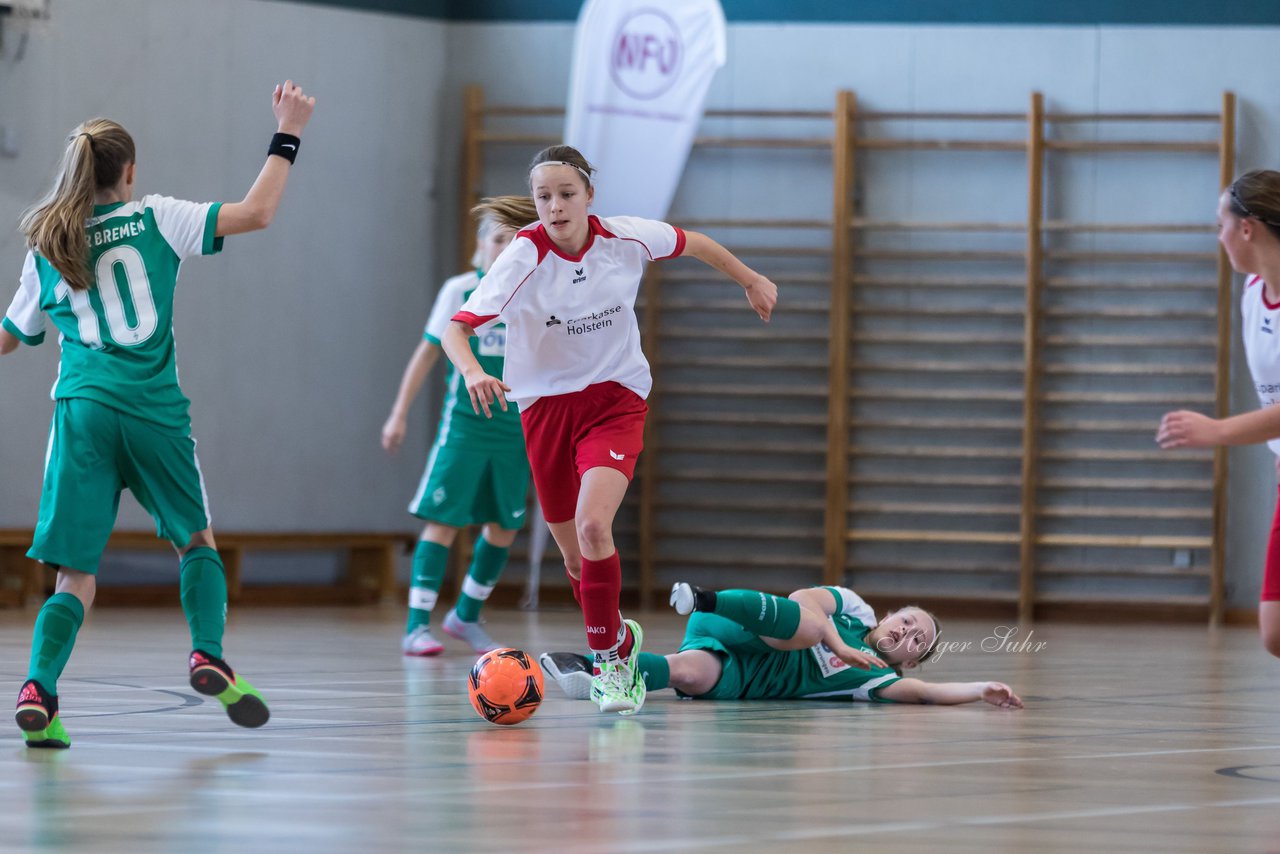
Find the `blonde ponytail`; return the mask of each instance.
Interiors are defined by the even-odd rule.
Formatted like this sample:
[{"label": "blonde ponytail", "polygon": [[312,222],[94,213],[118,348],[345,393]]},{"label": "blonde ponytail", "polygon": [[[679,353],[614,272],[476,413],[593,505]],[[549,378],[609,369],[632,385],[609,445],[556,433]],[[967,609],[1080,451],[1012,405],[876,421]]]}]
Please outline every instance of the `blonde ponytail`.
[{"label": "blonde ponytail", "polygon": [[35,249],[57,270],[72,289],[84,291],[92,285],[85,223],[92,215],[97,191],[116,186],[126,167],[136,160],[133,139],[118,123],[104,119],[94,119],[81,124],[70,137],[52,187],[47,194],[21,217],[19,224],[29,247]]}]

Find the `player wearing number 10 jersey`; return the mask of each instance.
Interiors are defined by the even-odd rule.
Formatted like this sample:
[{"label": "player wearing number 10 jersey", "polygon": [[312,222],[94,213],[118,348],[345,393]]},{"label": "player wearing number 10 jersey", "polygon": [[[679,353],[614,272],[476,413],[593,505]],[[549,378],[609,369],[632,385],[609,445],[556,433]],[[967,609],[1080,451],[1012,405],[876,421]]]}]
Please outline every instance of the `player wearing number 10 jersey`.
[{"label": "player wearing number 10 jersey", "polygon": [[188,681],[197,692],[218,698],[234,724],[261,727],[270,715],[261,695],[222,660],[227,598],[225,572],[214,541],[185,398],[179,387],[172,330],[173,301],[180,264],[187,258],[219,252],[223,237],[265,228],[276,212],[314,102],[289,81],[275,88],[271,104],[279,125],[260,174],[242,202],[199,204],[150,195],[134,201],[135,150],[132,138],[120,124],[104,119],[87,120],[70,135],[52,191],[23,217],[21,225],[29,246],[16,294],[0,326],[0,355],[44,340],[46,314],[59,333],[61,356],[38,521],[28,556],[58,569],[56,590],[37,615],[27,680],[20,690],[15,717],[29,747],[69,748],[70,740],[58,714],[57,683],[95,593],[98,564],[115,520],[121,491],[127,487],[156,521],[158,535],[170,541],[180,556],[180,594],[192,638]]}]

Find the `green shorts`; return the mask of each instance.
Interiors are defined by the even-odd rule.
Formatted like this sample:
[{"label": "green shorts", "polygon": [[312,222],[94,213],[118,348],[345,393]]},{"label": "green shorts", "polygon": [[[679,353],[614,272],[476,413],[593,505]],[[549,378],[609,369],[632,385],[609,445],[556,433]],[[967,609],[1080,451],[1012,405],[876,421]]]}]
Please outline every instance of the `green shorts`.
[{"label": "green shorts", "polygon": [[51,427],[38,520],[29,558],[94,575],[116,519],[121,491],[127,487],[156,521],[158,535],[180,548],[187,546],[193,534],[210,527],[203,480],[196,457],[194,440],[87,398],[57,399]]},{"label": "green shorts", "polygon": [[445,444],[433,448],[417,491],[408,508],[410,513],[422,519],[458,528],[476,524],[493,523],[506,530],[518,530],[524,525],[530,477],[528,459],[522,449],[517,453],[461,450]]},{"label": "green shorts", "polygon": [[696,696],[695,699],[729,700],[743,697],[750,679],[754,674],[761,656],[770,657],[779,652],[737,623],[713,613],[695,612],[688,619],[685,636],[678,651],[703,650],[713,653],[721,660],[722,670],[720,678],[710,691]]}]

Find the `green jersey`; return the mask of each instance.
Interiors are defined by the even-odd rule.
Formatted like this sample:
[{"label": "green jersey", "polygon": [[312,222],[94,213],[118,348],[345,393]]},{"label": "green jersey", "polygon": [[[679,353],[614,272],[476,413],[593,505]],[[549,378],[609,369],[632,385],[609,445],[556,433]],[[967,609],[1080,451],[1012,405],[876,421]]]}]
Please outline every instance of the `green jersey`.
[{"label": "green jersey", "polygon": [[60,334],[61,362],[52,393],[53,399],[88,398],[186,436],[190,431],[189,402],[179,387],[172,323],[174,296],[180,264],[188,257],[220,252],[223,240],[214,236],[220,203],[193,203],[160,196],[145,196],[141,200],[97,206],[86,225],[92,286],[84,291],[73,290],[37,249],[27,254],[17,293],[3,321],[4,328],[31,346],[42,342],[46,314]]},{"label": "green jersey", "polygon": [[[726,656],[720,682],[705,696],[714,699],[844,699],[887,702],[878,692],[901,678],[892,668],[862,669],[844,663],[824,642],[806,649],[787,651],[774,650],[738,624],[718,615],[699,612],[691,615],[681,649],[705,649],[720,652]],[[852,591],[842,587],[826,587],[837,599],[836,613],[830,617],[842,640],[852,648],[879,655],[866,641],[866,635],[877,625],[872,609]]]},{"label": "green jersey", "polygon": [[[518,410],[513,402],[504,413],[499,405],[491,406],[492,419],[475,413],[467,390],[459,374],[450,362],[447,369],[445,397],[436,440],[436,445],[465,446],[468,450],[485,451],[511,451],[524,454],[524,439]],[[439,346],[450,321],[480,282],[480,274],[469,272],[449,278],[440,289],[424,331],[424,339]],[[473,352],[486,374],[500,378],[504,375],[507,327],[501,323],[491,323],[476,329],[469,341]]]}]

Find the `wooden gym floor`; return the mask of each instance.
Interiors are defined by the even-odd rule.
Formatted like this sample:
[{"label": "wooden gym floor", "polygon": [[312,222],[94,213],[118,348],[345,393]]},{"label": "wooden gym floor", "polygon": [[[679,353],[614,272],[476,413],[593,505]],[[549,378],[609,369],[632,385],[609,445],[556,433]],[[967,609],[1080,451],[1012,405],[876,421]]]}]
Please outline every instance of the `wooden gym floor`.
[{"label": "wooden gym floor", "polygon": [[[487,724],[471,712],[463,682],[474,656],[454,643],[437,659],[403,659],[398,650],[402,609],[387,606],[343,609],[240,609],[232,614],[226,656],[265,692],[274,717],[262,731],[241,731],[185,683],[186,628],[178,609],[103,609],[92,615],[60,686],[71,751],[27,751],[12,723],[0,757],[0,850],[174,851],[486,851],[627,852],[717,850],[820,851],[884,845],[899,851],[1280,851],[1280,664],[1263,653],[1252,629],[1179,626],[1040,625],[1020,650],[982,651],[994,624],[948,620],[946,639],[972,648],[947,653],[924,674],[935,680],[998,679],[1012,684],[1028,704],[1020,713],[979,705],[951,708],[803,702],[697,703],[660,691],[634,719],[605,716],[548,686],[548,699],[530,722],[507,729]],[[570,611],[492,611],[488,628],[497,639],[537,652],[581,646],[581,619]],[[24,677],[33,611],[0,611],[0,673],[10,702]],[[671,612],[641,613],[649,651],[674,652],[683,622]]]}]

